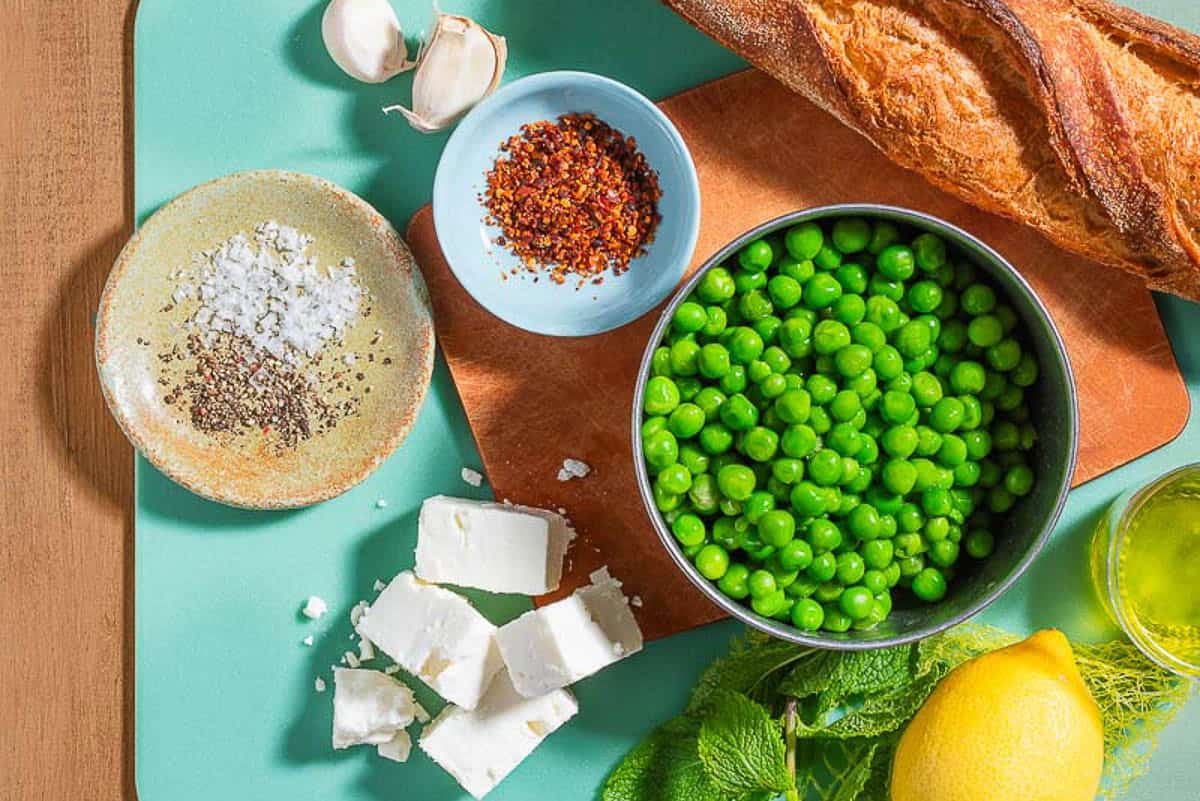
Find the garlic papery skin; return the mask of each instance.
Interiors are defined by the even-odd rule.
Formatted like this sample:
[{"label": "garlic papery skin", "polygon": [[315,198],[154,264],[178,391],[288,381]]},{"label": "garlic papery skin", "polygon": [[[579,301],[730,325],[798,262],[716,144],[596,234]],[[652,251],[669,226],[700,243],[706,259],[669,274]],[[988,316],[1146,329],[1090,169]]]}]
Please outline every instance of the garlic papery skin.
[{"label": "garlic papery skin", "polygon": [[407,50],[398,19],[388,0],[332,0],[325,10],[322,21],[322,36],[329,55],[338,66],[350,76],[367,83],[381,83],[416,65],[407,59]]},{"label": "garlic papery skin", "polygon": [[399,105],[384,108],[384,112],[398,111],[421,133],[441,131],[498,87],[506,65],[507,47],[504,37],[494,35],[468,17],[438,13],[434,31],[420,53],[413,85],[413,106],[411,110]]}]

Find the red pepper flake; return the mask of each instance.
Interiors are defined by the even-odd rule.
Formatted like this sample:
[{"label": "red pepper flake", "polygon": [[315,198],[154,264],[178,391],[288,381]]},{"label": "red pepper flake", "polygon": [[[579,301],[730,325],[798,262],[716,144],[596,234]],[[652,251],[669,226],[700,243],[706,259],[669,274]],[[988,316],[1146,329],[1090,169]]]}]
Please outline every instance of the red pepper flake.
[{"label": "red pepper flake", "polygon": [[661,217],[656,206],[662,195],[657,176],[637,149],[635,141],[590,114],[566,114],[556,122],[541,121],[522,126],[521,132],[500,144],[503,153],[486,177],[485,205],[489,213],[485,221],[502,229],[495,243],[509,249],[533,273],[547,268],[554,283],[563,284],[568,274],[601,281],[608,270],[620,276],[653,240]]}]

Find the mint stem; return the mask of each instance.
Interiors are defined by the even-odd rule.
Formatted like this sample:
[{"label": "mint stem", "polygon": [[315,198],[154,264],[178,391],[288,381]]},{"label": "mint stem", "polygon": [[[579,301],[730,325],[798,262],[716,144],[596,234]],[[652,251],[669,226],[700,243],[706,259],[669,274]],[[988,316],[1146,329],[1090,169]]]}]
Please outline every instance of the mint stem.
[{"label": "mint stem", "polygon": [[797,720],[796,713],[797,701],[793,698],[789,698],[785,705],[784,717],[785,753],[785,763],[792,785],[787,794],[787,801],[801,801],[796,784],[796,744]]}]

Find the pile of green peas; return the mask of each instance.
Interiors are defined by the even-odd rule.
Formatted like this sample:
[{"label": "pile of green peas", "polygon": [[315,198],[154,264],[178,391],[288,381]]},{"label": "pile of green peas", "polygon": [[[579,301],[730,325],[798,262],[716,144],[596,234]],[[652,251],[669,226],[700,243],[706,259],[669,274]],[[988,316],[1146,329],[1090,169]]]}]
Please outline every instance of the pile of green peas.
[{"label": "pile of green peas", "polygon": [[1025,395],[1038,379],[1038,362],[1022,344],[1018,316],[977,268],[933,233],[905,230],[890,221],[843,217],[824,225],[807,222],[748,243],[729,263],[710,268],[675,312],[664,340],[654,351],[643,400],[642,446],[658,510],[699,573],[762,616],[790,622],[803,631],[868,629],[888,618],[894,603],[934,603],[944,598],[963,552],[976,561],[990,556],[1001,517],[1034,487],[1034,475],[1026,456],[1038,440]]}]

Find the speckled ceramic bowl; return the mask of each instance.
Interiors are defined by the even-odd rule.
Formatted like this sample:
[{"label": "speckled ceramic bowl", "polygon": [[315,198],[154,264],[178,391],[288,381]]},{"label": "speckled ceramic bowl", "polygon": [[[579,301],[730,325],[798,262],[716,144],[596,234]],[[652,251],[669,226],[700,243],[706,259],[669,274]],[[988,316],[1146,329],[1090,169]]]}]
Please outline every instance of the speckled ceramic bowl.
[{"label": "speckled ceramic bowl", "polygon": [[[118,257],[101,298],[97,322],[96,359],[104,395],[115,417],[134,446],[163,473],[202,496],[234,506],[268,509],[300,507],[334,497],[364,479],[394,451],[410,431],[429,384],[435,354],[432,315],[426,287],[409,250],[386,219],[359,197],[323,179],[290,172],[257,171],[234,174],[193,188],[159,210],[136,233]],[[308,252],[324,267],[353,256],[357,265],[357,280],[366,292],[369,313],[355,321],[340,344],[326,353],[331,361],[356,353],[346,379],[355,382],[361,406],[330,429],[282,450],[263,435],[213,436],[193,427],[186,403],[167,403],[160,354],[186,342],[186,309],[172,305],[176,269],[190,265],[194,253],[212,249],[239,231],[251,236],[257,224],[271,220],[294,227],[314,237]]]}]

